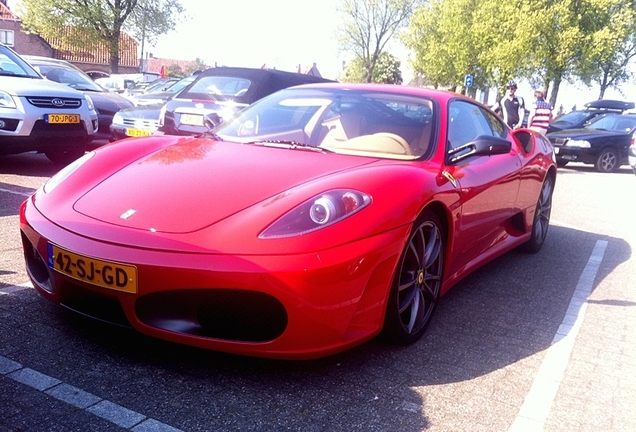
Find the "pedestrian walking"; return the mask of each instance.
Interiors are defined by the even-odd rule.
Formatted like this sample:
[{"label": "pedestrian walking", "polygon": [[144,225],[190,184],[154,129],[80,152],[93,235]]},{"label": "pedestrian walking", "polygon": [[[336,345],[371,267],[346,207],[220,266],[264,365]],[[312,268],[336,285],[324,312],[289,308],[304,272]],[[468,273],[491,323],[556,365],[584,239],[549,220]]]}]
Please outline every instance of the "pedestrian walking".
[{"label": "pedestrian walking", "polygon": [[551,104],[544,100],[544,91],[538,90],[534,92],[535,100],[530,109],[528,120],[528,128],[546,135],[549,125],[549,124],[553,117],[553,108]]},{"label": "pedestrian walking", "polygon": [[517,85],[515,81],[508,81],[506,86],[507,94],[497,103],[492,108],[493,110],[501,112],[504,122],[513,129],[521,128],[525,115],[525,104],[523,98],[516,95]]}]

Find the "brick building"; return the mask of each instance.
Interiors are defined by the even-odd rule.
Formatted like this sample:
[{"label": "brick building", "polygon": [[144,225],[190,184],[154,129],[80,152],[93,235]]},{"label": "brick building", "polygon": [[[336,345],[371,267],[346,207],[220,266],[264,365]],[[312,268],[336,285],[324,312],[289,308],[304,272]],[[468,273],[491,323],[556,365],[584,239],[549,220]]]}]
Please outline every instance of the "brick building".
[{"label": "brick building", "polygon": [[[0,0],[0,41],[15,50],[18,54],[42,56],[66,60],[74,64],[94,78],[101,76],[108,76],[110,72],[110,58],[108,47],[104,44],[98,44],[93,50],[77,50],[68,45],[61,44],[61,39],[46,39],[34,34],[28,34],[23,32],[20,18],[11,11],[7,5],[7,0]],[[137,51],[137,41],[125,32],[120,37],[120,52],[119,73],[137,73],[140,69]],[[67,27],[61,31],[70,33],[73,28]],[[59,45],[59,49],[52,48]]]}]

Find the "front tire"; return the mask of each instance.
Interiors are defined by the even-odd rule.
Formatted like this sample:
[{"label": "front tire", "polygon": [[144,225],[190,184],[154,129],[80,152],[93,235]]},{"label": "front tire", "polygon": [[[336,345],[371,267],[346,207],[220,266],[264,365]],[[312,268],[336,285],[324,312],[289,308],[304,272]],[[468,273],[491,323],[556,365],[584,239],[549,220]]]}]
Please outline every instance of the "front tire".
[{"label": "front tire", "polygon": [[554,179],[550,176],[548,176],[543,183],[540,194],[538,199],[534,217],[532,229],[532,234],[530,238],[524,245],[524,250],[529,253],[537,253],[541,249],[547,235],[550,219],[552,203],[552,197],[554,189]]},{"label": "front tire", "polygon": [[616,149],[609,147],[605,147],[601,152],[596,161],[595,165],[596,171],[607,173],[617,171],[620,166],[620,160],[619,154]]},{"label": "front tire", "polygon": [[431,211],[426,210],[415,223],[400,259],[388,299],[384,327],[382,333],[385,339],[392,343],[403,345],[411,344],[420,339],[429,324],[440,293],[444,263],[445,239],[443,227],[438,217]]}]

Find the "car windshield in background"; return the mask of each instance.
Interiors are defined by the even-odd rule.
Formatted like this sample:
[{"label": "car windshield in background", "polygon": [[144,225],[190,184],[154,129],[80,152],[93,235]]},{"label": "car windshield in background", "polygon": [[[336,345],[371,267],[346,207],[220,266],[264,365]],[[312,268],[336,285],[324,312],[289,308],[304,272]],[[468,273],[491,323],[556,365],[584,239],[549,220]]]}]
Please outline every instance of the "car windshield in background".
[{"label": "car windshield in background", "polygon": [[36,64],[35,67],[46,79],[60,83],[81,91],[86,91],[103,92],[104,90],[99,86],[88,76],[71,68],[58,67],[54,65],[42,64]]},{"label": "car windshield in background", "polygon": [[587,129],[602,130],[621,132],[629,132],[636,127],[636,116],[622,115],[618,114],[616,115],[607,115],[602,117],[586,126]]},{"label": "car windshield in background", "polygon": [[223,101],[232,99],[245,94],[251,85],[251,81],[247,79],[238,77],[210,76],[204,76],[199,79],[189,88],[180,94],[178,97],[196,100],[219,100]]},{"label": "car windshield in background", "polygon": [[22,60],[13,55],[9,50],[0,50],[0,76],[15,76],[37,78],[42,78],[38,74],[32,67]]},{"label": "car windshield in background", "polygon": [[185,77],[174,83],[169,86],[166,90],[167,91],[175,93],[180,91],[186,87],[196,79],[196,75],[191,75]]},{"label": "car windshield in background", "polygon": [[554,124],[572,125],[583,121],[589,117],[589,112],[583,111],[573,111],[558,118],[554,120]]},{"label": "car windshield in background", "polygon": [[215,132],[221,139],[245,143],[302,145],[315,147],[342,154],[399,159],[415,159],[429,156],[433,150],[432,139],[433,102],[429,99],[388,93],[362,90],[322,89],[308,89],[296,88],[281,91],[265,98],[242,111],[238,116],[217,128]]}]

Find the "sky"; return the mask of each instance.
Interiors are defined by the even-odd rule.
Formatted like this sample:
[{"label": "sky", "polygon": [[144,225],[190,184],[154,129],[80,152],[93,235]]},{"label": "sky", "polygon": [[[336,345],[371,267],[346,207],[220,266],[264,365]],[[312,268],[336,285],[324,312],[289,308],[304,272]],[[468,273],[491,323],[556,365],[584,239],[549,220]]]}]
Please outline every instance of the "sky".
[{"label": "sky", "polygon": [[186,8],[185,18],[172,33],[160,37],[156,45],[148,50],[156,57],[187,60],[202,59],[209,65],[260,67],[264,64],[279,69],[296,71],[299,63],[303,69],[316,63],[319,70],[324,77],[335,79],[340,73],[345,55],[340,53],[335,35],[336,27],[339,21],[336,16],[337,0],[231,0],[225,1],[181,0],[181,4]]},{"label": "sky", "polygon": [[[185,9],[182,19],[174,31],[160,37],[154,46],[146,46],[145,51],[150,52],[156,57],[185,60],[202,59],[207,65],[255,67],[265,66],[282,70],[296,71],[300,64],[303,71],[315,64],[324,78],[337,79],[341,75],[343,62],[351,60],[351,55],[340,51],[336,35],[337,26],[343,21],[336,11],[339,0],[180,0]],[[556,109],[562,104],[567,112],[575,105],[580,108],[587,102],[598,99],[599,89],[563,83],[559,91]],[[399,41],[395,39],[387,50],[401,60],[401,70],[405,83],[413,76],[408,63],[408,54]],[[603,98],[636,101],[636,85],[624,85],[621,92],[613,89],[607,90]],[[518,95],[524,97],[527,105],[533,101],[533,90],[528,83],[519,82]],[[14,8],[20,0],[8,0],[9,7]],[[494,92],[490,92],[489,103],[494,104]]]},{"label": "sky", "polygon": [[[300,63],[303,69],[315,63],[323,77],[336,79],[341,75],[343,62],[351,59],[350,54],[340,52],[335,30],[341,21],[337,13],[338,0],[233,0],[225,1],[181,0],[187,18],[171,33],[160,38],[155,47],[149,48],[155,57],[189,60],[200,58],[209,65],[259,67],[264,64],[278,69],[295,71]],[[565,83],[561,84],[555,110],[562,104],[566,112],[576,105],[579,109],[587,102],[598,99],[599,89]],[[401,60],[401,72],[406,83],[414,76],[408,64],[408,53],[397,39],[387,50]],[[623,94],[613,89],[606,91],[604,99],[636,100],[636,87],[624,85]],[[533,88],[527,83],[519,82],[518,95],[523,97],[528,105],[533,101]],[[494,92],[490,92],[489,103],[494,104]]]}]

